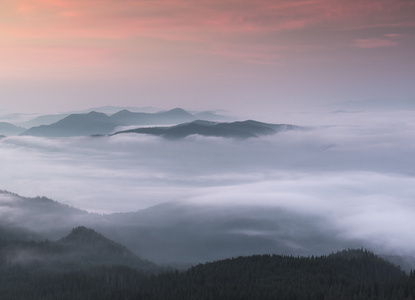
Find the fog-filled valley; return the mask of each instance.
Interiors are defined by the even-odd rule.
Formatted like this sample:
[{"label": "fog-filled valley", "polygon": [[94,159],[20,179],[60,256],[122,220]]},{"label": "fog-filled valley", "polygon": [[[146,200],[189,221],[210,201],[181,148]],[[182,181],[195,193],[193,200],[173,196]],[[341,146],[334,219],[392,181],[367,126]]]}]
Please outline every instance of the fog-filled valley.
[{"label": "fog-filled valley", "polygon": [[[44,196],[60,203],[93,213],[87,220],[67,220],[71,226],[97,219],[108,218],[122,226],[138,226],[166,230],[163,234],[176,238],[166,231],[188,232],[177,238],[193,240],[200,235],[200,242],[215,232],[229,235],[238,240],[261,240],[261,243],[246,243],[258,246],[258,252],[286,249],[290,249],[295,253],[323,253],[326,246],[311,247],[314,236],[319,239],[333,240],[333,245],[360,245],[393,254],[411,254],[415,246],[411,237],[414,211],[412,200],[415,193],[413,156],[414,150],[413,132],[415,125],[412,111],[374,112],[276,115],[273,124],[298,124],[300,129],[279,132],[275,134],[245,139],[192,135],[176,140],[151,135],[132,133],[94,137],[89,136],[53,138],[26,136],[11,136],[0,139],[1,179],[2,189],[26,197]],[[12,208],[2,199],[1,218],[35,230],[42,231],[55,222],[48,210],[38,209],[36,214],[22,213],[24,207]],[[122,224],[125,220],[109,213],[136,213],[131,224]],[[244,254],[255,253],[255,246],[248,249]],[[326,253],[338,247],[328,247]],[[154,217],[146,217],[146,211]],[[194,222],[195,226],[184,225]],[[214,249],[205,252],[215,253]]]},{"label": "fog-filled valley", "polygon": [[[128,265],[137,258],[150,261],[166,268],[186,269],[191,265],[240,256],[264,254],[278,254],[299,256],[324,255],[350,248],[366,248],[398,264],[407,271],[415,267],[413,255],[415,248],[412,229],[415,225],[414,139],[415,113],[410,110],[403,111],[345,111],[280,114],[263,122],[230,119],[195,121],[193,116],[184,123],[158,120],[150,124],[132,125],[127,122],[104,134],[95,135],[91,132],[78,136],[35,136],[19,131],[0,138],[0,221],[0,239],[6,243],[3,253],[12,264],[27,260],[36,263],[62,261],[69,265],[86,259],[78,252],[65,252],[79,247],[66,248],[61,244],[79,226],[90,228],[119,244],[128,263],[119,258],[102,258]],[[74,115],[65,114],[50,126],[66,131]],[[77,119],[88,123],[91,118],[110,116],[102,113],[75,114]],[[163,272],[154,265],[146,265],[156,272]],[[219,115],[204,113],[212,118]],[[158,130],[155,135],[148,128]],[[105,269],[96,273],[111,272]]]}]

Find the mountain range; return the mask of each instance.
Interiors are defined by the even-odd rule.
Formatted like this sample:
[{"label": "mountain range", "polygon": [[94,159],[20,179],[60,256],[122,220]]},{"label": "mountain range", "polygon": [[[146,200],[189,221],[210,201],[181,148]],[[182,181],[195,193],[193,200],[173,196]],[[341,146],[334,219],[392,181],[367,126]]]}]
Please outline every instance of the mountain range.
[{"label": "mountain range", "polygon": [[57,122],[50,125],[43,125],[31,128],[25,131],[22,135],[36,136],[55,137],[87,136],[97,134],[107,134],[113,130],[117,125],[109,116],[103,113],[93,112],[86,114],[72,114]]},{"label": "mountain range", "polygon": [[[0,135],[20,134],[26,136],[61,137],[86,136],[135,133],[156,135],[172,139],[182,138],[192,135],[196,135],[232,138],[249,138],[267,135],[271,135],[281,131],[300,129],[296,126],[284,124],[269,124],[251,120],[232,122],[220,122],[211,120],[218,120],[226,118],[210,112],[192,114],[180,108],[176,108],[171,110],[154,113],[134,112],[125,109],[111,115],[99,112],[92,111],[88,113],[78,114],[41,116],[34,119],[26,123],[26,125],[30,124],[51,123],[46,125],[34,126],[27,130],[7,123],[0,123]],[[122,130],[122,126],[127,127],[135,126],[137,128]],[[202,117],[206,120],[197,120],[198,117]],[[160,125],[168,125],[161,128]]]},{"label": "mountain range", "polygon": [[[77,111],[61,113],[56,114],[40,115],[34,118],[28,120],[22,121],[18,121],[20,116],[20,118],[26,117],[26,120],[28,116],[23,114],[17,114],[13,119],[13,115],[3,115],[4,119],[11,121],[17,118],[17,123],[13,122],[12,123],[23,128],[28,129],[32,127],[44,125],[49,125],[57,122],[72,114],[86,114],[92,112],[97,112],[104,113],[110,115],[118,112],[122,110],[128,110],[134,112],[138,112],[155,113],[161,110],[151,107],[139,107],[141,108],[133,107],[111,106],[103,106],[101,107],[96,107],[81,111]],[[1,121],[1,115],[0,118]]]},{"label": "mountain range", "polygon": [[39,116],[27,121],[19,123],[18,125],[27,129],[33,127],[44,125],[49,125],[57,122],[61,120],[70,115],[71,114],[55,114],[51,115],[43,115]]},{"label": "mountain range", "polygon": [[[194,115],[180,108],[176,108],[171,110],[154,113],[136,112],[132,112],[125,109],[111,115],[93,111],[87,113],[77,114],[40,116],[24,124],[29,125],[47,123],[42,125],[32,127],[23,132],[22,135],[52,137],[88,136],[91,135],[106,135],[112,133],[118,126],[137,126],[160,125],[167,125],[176,124],[197,120],[198,114]],[[207,112],[201,115],[212,120],[225,118],[212,113]]]}]

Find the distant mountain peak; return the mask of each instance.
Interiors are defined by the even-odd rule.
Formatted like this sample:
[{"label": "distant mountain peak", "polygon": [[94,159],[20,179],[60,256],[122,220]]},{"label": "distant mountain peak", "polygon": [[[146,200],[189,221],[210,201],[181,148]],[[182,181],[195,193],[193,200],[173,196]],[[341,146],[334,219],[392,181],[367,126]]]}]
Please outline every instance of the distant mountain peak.
[{"label": "distant mountain peak", "polygon": [[112,120],[109,116],[103,113],[93,111],[86,114],[72,114],[52,124],[33,127],[24,132],[23,135],[45,136],[52,137],[57,137],[80,136],[100,134],[109,134],[118,124]]},{"label": "distant mountain peak", "polygon": [[126,109],[122,109],[124,110],[121,110],[111,115],[112,116],[119,116],[133,114],[141,114],[139,113],[134,113]]},{"label": "distant mountain peak", "polygon": [[167,115],[171,115],[184,116],[194,118],[192,114],[185,110],[181,108],[173,108],[173,109],[163,112],[159,113],[162,114]]}]

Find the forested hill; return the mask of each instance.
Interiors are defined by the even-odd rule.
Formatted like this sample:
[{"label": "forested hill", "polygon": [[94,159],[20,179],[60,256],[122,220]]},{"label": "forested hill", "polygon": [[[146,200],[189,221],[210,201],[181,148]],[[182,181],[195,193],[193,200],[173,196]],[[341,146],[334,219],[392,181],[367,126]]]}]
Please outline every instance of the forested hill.
[{"label": "forested hill", "polygon": [[161,276],[157,280],[153,280],[154,290],[159,291],[154,299],[288,299],[396,299],[412,299],[415,294],[415,279],[407,276],[397,267],[370,252],[362,250],[349,250],[327,256],[317,257],[299,257],[272,255],[251,256],[234,258],[196,266],[183,273],[169,274]]},{"label": "forested hill", "polygon": [[141,259],[124,246],[108,239],[92,229],[81,226],[73,229],[70,234],[57,241],[28,241],[8,239],[0,239],[0,273],[6,275],[18,271],[25,274],[41,274],[45,275],[59,273],[70,272],[80,270],[86,270],[104,265],[112,266],[119,265],[124,265],[134,269],[143,274],[150,274],[162,270],[154,264],[146,260]]},{"label": "forested hill", "polygon": [[[270,255],[260,255],[234,258],[198,265],[182,272],[172,271],[149,277],[142,277],[134,269],[124,266],[103,267],[80,271],[48,276],[44,274],[35,278],[25,278],[25,284],[14,275],[7,286],[3,283],[0,292],[3,299],[173,299],[233,299],[275,299],[284,300],[307,299],[311,300],[316,299],[338,300],[345,299],[415,299],[415,275],[403,273],[400,269],[370,252],[363,250],[348,250],[339,253],[320,257],[301,257]],[[13,289],[13,280],[20,285],[19,289]]]}]

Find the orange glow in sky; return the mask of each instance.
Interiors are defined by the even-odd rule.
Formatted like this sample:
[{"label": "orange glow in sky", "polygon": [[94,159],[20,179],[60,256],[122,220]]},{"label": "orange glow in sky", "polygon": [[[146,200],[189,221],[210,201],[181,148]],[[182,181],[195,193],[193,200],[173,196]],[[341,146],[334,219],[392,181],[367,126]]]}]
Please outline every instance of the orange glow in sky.
[{"label": "orange glow in sky", "polygon": [[[172,103],[185,106],[210,108],[219,104],[229,108],[237,102],[249,107],[254,100],[269,105],[284,105],[290,102],[326,102],[349,97],[353,100],[371,97],[414,97],[414,88],[405,78],[414,77],[415,29],[415,2],[409,0],[351,1],[329,0],[291,1],[269,0],[250,1],[220,0],[161,0],[157,1],[141,0],[3,0],[0,4],[0,86],[4,92],[1,100],[4,109],[17,110],[32,106],[58,109],[73,106],[104,104],[118,102],[130,105],[151,104],[168,106]],[[72,98],[67,93],[70,89]]]}]

